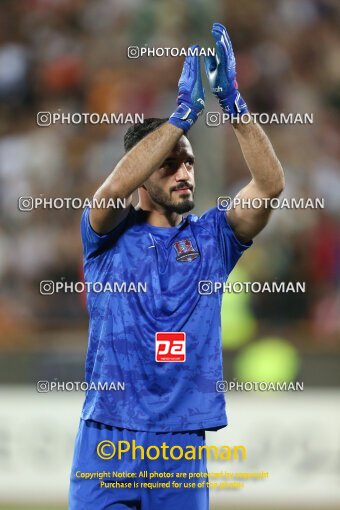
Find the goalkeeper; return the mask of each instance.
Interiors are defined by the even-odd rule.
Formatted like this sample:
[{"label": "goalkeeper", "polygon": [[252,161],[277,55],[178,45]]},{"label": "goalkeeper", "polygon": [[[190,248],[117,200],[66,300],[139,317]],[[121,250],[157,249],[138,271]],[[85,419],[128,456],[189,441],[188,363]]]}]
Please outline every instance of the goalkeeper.
[{"label": "goalkeeper", "polygon": [[[205,432],[227,426],[224,395],[216,391],[216,382],[223,379],[220,330],[221,292],[202,295],[199,291],[199,282],[203,280],[224,282],[240,257],[267,223],[270,213],[269,207],[242,208],[242,200],[277,197],[283,189],[284,180],[282,168],[265,133],[254,123],[236,123],[233,128],[251,175],[249,183],[240,191],[238,205],[226,212],[214,207],[200,217],[188,213],[194,206],[195,179],[194,174],[195,156],[187,134],[204,109],[204,99],[199,56],[187,56],[179,82],[178,108],[168,119],[150,119],[129,129],[124,139],[126,153],[95,194],[97,201],[126,198],[126,209],[85,209],[81,223],[86,282],[146,282],[147,293],[88,293],[89,341],[86,364],[86,382],[95,384],[116,381],[124,381],[124,391],[89,390],[86,395],[76,441],[71,477],[69,510],[150,510],[163,509],[207,510],[209,506],[208,488],[197,488],[200,478],[187,489],[170,488],[149,490],[139,487],[149,479],[134,480],[132,488],[110,490],[99,486],[98,480],[77,479],[77,472],[121,471],[143,473],[151,471],[178,473],[206,472],[206,459],[183,460],[134,460],[128,455],[118,461],[114,456],[109,462],[98,455],[97,445],[105,441],[116,444],[120,441],[161,448],[162,443],[185,448],[190,445],[197,449],[205,444]],[[204,60],[210,88],[226,113],[242,116],[249,111],[237,87],[235,60],[231,43],[225,28],[216,22],[211,30],[216,42],[216,55]],[[132,193],[138,189],[139,201],[137,208],[131,205]]]}]

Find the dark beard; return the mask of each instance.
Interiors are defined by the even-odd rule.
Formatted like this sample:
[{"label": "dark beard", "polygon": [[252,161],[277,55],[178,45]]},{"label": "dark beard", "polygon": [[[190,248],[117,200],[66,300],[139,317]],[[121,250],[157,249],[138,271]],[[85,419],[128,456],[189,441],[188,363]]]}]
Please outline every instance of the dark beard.
[{"label": "dark beard", "polygon": [[180,201],[177,203],[175,203],[169,199],[167,195],[162,189],[155,186],[149,184],[147,187],[147,190],[152,200],[157,204],[164,208],[167,212],[172,213],[182,214],[188,212],[194,208],[194,201],[188,198],[180,198]]}]

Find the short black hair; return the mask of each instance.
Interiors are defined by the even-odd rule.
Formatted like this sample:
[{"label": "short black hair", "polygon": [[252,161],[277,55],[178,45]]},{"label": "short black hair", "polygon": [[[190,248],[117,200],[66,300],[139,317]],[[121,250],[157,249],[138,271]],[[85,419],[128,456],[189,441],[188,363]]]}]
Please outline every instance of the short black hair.
[{"label": "short black hair", "polygon": [[168,118],[146,118],[143,123],[140,122],[130,126],[124,136],[124,146],[126,153],[142,139],[147,135],[169,120]]}]

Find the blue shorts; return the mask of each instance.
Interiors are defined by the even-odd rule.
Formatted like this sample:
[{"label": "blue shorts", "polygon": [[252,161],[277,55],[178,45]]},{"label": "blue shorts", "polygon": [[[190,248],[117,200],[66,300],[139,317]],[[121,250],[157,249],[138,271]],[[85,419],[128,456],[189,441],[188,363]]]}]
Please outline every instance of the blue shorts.
[{"label": "blue shorts", "polygon": [[[193,445],[198,452],[198,447],[205,445],[205,431],[158,433],[154,432],[134,431],[109,426],[92,421],[80,420],[79,430],[76,439],[69,494],[69,510],[181,510],[209,510],[209,490],[206,486],[207,478],[197,476],[189,478],[189,473],[207,473],[205,450],[201,460],[197,454],[195,459],[187,461],[184,457],[179,460],[172,459],[169,453],[171,447],[180,446],[185,453],[187,445]],[[118,447],[114,457],[105,461],[101,456],[112,456],[114,449],[111,444],[118,445],[118,441],[125,441],[132,445],[134,440],[135,444],[144,448],[144,461],[142,457],[142,449],[135,449],[135,459],[132,458],[131,450],[121,454],[121,459],[116,459]],[[167,460],[161,455],[155,460],[147,459],[146,450],[150,445],[157,447],[149,450],[149,457],[157,456],[157,450],[162,451],[161,447],[163,443],[169,446],[165,453]],[[99,456],[97,448],[102,441],[108,441]],[[181,450],[175,448],[172,457],[179,457]],[[121,443],[125,449],[127,443]],[[200,482],[202,489],[196,486]],[[166,484],[159,487],[159,483]],[[117,471],[123,475],[117,475]],[[184,477],[179,473],[185,473]],[[190,484],[195,483],[194,487]]]}]

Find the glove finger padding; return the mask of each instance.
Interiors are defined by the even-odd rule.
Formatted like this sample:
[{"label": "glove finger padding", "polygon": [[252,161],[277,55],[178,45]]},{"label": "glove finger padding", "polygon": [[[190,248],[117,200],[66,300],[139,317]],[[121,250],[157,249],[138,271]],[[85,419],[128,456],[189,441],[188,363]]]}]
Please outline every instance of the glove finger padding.
[{"label": "glove finger padding", "polygon": [[214,37],[216,41],[223,39],[228,49],[228,50],[232,50],[232,43],[226,28],[221,24],[219,23],[214,23],[212,28],[212,32]]},{"label": "glove finger padding", "polygon": [[227,52],[225,47],[221,41],[218,41],[216,44],[216,56],[218,65],[221,65],[223,68],[224,70],[227,66],[227,59],[228,57]]},{"label": "glove finger padding", "polygon": [[216,52],[215,63],[210,59],[205,58],[205,67],[211,90],[218,98],[221,106],[224,111],[231,114],[242,115],[248,112],[247,106],[243,99],[238,91],[238,85],[236,79],[236,64],[231,41],[226,29],[221,23],[214,23],[212,29],[212,34],[216,42]]}]

